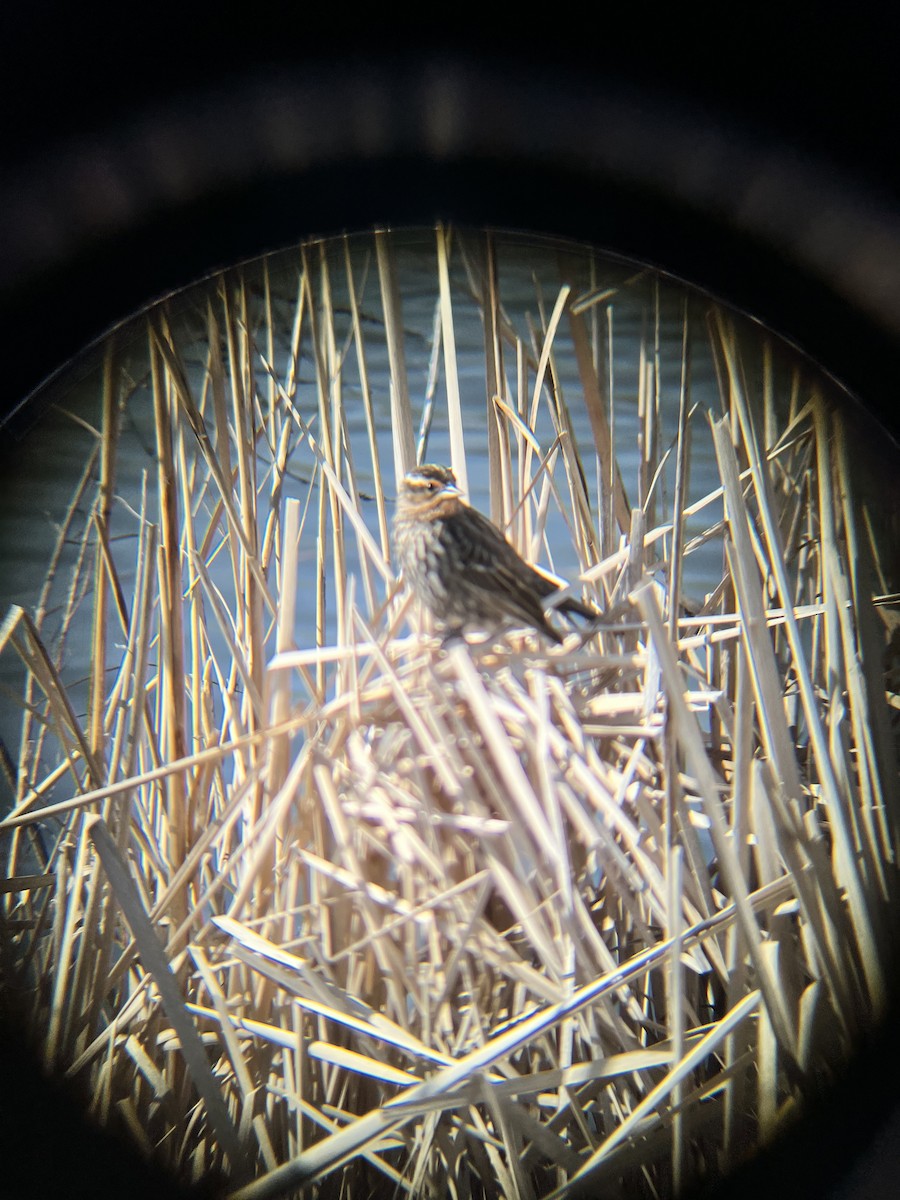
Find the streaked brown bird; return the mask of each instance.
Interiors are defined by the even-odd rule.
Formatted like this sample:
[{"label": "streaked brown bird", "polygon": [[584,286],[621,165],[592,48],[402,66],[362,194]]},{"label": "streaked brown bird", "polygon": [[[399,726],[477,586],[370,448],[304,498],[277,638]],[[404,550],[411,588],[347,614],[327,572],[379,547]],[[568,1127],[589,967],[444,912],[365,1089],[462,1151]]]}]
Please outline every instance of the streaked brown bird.
[{"label": "streaked brown bird", "polygon": [[[532,627],[557,644],[563,640],[547,619],[543,602],[560,590],[559,584],[527,563],[486,516],[465,503],[451,468],[426,463],[407,473],[400,486],[393,526],[394,546],[405,581],[435,620],[446,641],[461,635],[466,626],[493,629],[509,623]],[[595,618],[598,612],[575,598],[566,598],[557,605],[561,612]]]}]

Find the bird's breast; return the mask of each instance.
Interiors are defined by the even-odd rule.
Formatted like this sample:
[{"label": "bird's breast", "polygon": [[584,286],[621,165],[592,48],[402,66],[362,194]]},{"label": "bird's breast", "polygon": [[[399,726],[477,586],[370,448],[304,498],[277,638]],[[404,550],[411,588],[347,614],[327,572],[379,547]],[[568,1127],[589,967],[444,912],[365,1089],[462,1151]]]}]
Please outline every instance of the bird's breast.
[{"label": "bird's breast", "polygon": [[411,520],[398,520],[395,525],[394,538],[400,567],[406,579],[413,588],[426,602],[439,599],[446,592],[447,553],[443,532],[443,522],[433,519],[426,522]]}]

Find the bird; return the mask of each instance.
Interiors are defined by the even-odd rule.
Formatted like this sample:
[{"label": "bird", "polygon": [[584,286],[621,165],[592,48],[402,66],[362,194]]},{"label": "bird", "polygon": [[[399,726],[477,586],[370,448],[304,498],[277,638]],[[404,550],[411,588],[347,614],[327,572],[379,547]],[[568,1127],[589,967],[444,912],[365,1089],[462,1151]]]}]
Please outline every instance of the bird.
[{"label": "bird", "polygon": [[[466,626],[493,629],[510,623],[533,628],[553,643],[561,644],[563,639],[547,618],[543,603],[560,590],[560,584],[525,561],[488,517],[466,503],[451,468],[434,464],[423,464],[407,473],[400,484],[392,530],[395,553],[404,579],[422,605],[430,612],[446,644],[463,636]],[[566,597],[556,606],[563,612],[593,619],[601,614],[576,598]]]}]

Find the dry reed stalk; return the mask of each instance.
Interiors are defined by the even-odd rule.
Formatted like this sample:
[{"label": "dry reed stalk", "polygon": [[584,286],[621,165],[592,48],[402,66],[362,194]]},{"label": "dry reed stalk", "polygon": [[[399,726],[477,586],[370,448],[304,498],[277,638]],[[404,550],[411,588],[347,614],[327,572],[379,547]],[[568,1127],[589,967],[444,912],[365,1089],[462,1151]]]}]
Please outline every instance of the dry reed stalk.
[{"label": "dry reed stalk", "polygon": [[[172,419],[173,376],[165,372],[163,346],[169,341],[163,328],[152,339],[150,350],[155,423],[161,534],[158,555],[160,632],[165,669],[160,672],[162,686],[159,691],[157,724],[163,756],[169,761],[185,756],[185,685],[183,665],[182,567],[179,556],[179,532]],[[182,775],[168,775],[165,805],[166,819],[169,829],[168,858],[177,866],[183,861],[187,848],[187,832],[184,826],[186,793]]]},{"label": "dry reed stalk", "polygon": [[349,241],[345,238],[343,247],[348,297],[352,318],[353,336],[357,359],[358,373],[371,457],[373,481],[377,505],[378,522],[382,554],[385,559],[389,558],[390,549],[389,526],[385,505],[386,490],[383,483],[374,410],[362,330]]},{"label": "dry reed stalk", "polygon": [[[223,291],[226,341],[228,352],[232,407],[231,429],[237,462],[239,513],[244,533],[235,584],[237,594],[243,596],[243,603],[235,608],[235,644],[232,648],[232,666],[241,676],[245,685],[240,716],[242,729],[254,731],[264,719],[262,698],[264,665],[267,655],[263,626],[263,603],[267,588],[260,584],[262,573],[259,557],[257,442],[260,428],[251,399],[254,392],[251,366],[257,354],[252,343],[246,284],[242,279],[233,291],[225,284]],[[264,788],[257,782],[253,789],[248,821],[253,825],[259,821],[266,799]],[[254,908],[261,912],[270,890],[266,872],[262,871],[254,894]],[[256,773],[258,750],[251,744],[246,767],[247,775]],[[275,871],[273,858],[267,865],[269,873]],[[206,593],[212,597],[215,591],[207,586]]]},{"label": "dry reed stalk", "polygon": [[115,458],[118,441],[117,370],[115,351],[115,338],[107,346],[104,366],[102,431],[100,440],[101,454],[97,512],[98,538],[95,571],[94,602],[94,623],[88,735],[94,756],[103,757],[103,724],[106,688],[105,674],[106,658],[107,612],[109,596],[106,563],[103,551],[104,542],[108,542],[115,473]]},{"label": "dry reed stalk", "polygon": [[510,466],[507,443],[503,442],[503,427],[499,426],[494,408],[495,398],[502,396],[509,397],[505,371],[502,338],[502,319],[498,286],[498,277],[494,238],[490,232],[485,232],[483,243],[484,270],[481,277],[480,298],[484,334],[487,411],[486,416],[488,451],[488,470],[490,486],[490,515],[496,524],[502,522],[502,512],[510,510],[511,482],[509,475]]},{"label": "dry reed stalk", "polygon": [[[424,305],[422,447],[446,427],[457,474],[474,473],[461,336],[472,305],[480,315],[488,406],[484,442],[492,507],[520,547],[579,565],[583,584],[607,609],[601,622],[556,650],[518,633],[441,652],[430,638],[403,636],[410,598],[395,595],[381,454],[392,438],[395,477],[413,463],[412,344],[400,314],[404,267],[389,233],[374,236],[378,280],[366,282],[372,244],[304,247],[286,283],[268,262],[255,283],[246,267],[205,295],[197,346],[160,311],[149,324],[149,384],[159,465],[155,486],[133,512],[137,545],[128,568],[109,532],[116,405],[124,404],[125,374],[108,366],[97,500],[82,528],[73,502],[66,520],[77,548],[63,607],[63,636],[71,636],[90,576],[94,586],[92,690],[85,711],[41,625],[15,609],[0,631],[0,653],[15,651],[26,665],[24,730],[40,730],[40,751],[23,746],[15,808],[0,824],[11,872],[0,893],[16,979],[34,998],[32,1028],[44,1030],[44,1054],[92,1092],[94,1109],[186,1179],[224,1167],[240,1200],[339,1186],[346,1196],[477,1194],[562,1198],[583,1186],[674,1196],[776,1133],[806,1096],[844,1062],[881,998],[898,837],[879,650],[864,619],[870,584],[854,477],[838,419],[797,371],[785,383],[769,350],[756,353],[719,317],[710,325],[724,417],[696,423],[697,310],[682,302],[676,439],[663,449],[663,286],[647,275],[605,281],[556,252],[534,291],[537,322],[512,314],[499,238],[466,239],[439,226],[433,291]],[[682,613],[695,558],[717,547],[722,568],[699,612]],[[641,401],[632,480],[620,442],[632,414],[617,390],[631,369]],[[616,340],[637,294],[644,330],[633,364],[624,363]],[[698,482],[697,450],[715,458],[719,486]],[[369,365],[386,352],[391,382],[383,386]],[[447,399],[437,404],[437,363],[442,355]],[[584,393],[584,412],[571,403],[572,378]]]},{"label": "dry reed stalk", "polygon": [[395,479],[400,480],[415,464],[415,450],[402,327],[402,308],[393,251],[389,235],[386,231],[376,231],[375,244],[384,318],[384,328],[390,363],[391,426],[393,441]]},{"label": "dry reed stalk", "polygon": [[469,489],[459,385],[457,370],[457,358],[448,264],[449,252],[449,232],[441,225],[437,226],[437,256],[443,353],[450,437],[451,463],[458,482],[463,491],[468,493]]},{"label": "dry reed stalk", "polygon": [[[543,389],[546,375],[548,405],[564,465],[571,504],[567,506],[560,504],[560,510],[565,516],[570,510],[573,515],[575,532],[573,538],[582,566],[586,566],[596,559],[596,538],[586,489],[585,476],[570,416],[559,382],[553,359],[553,343],[570,294],[570,286],[564,283],[559,292],[549,321],[545,320],[541,301],[539,296],[543,336],[531,409],[532,425],[534,425],[538,409],[538,397]],[[548,472],[544,480],[544,496],[539,526],[542,531],[553,480],[552,473]],[[552,549],[546,544],[543,552],[552,558]],[[542,557],[535,541],[535,557]],[[529,465],[526,455],[526,472]]]}]

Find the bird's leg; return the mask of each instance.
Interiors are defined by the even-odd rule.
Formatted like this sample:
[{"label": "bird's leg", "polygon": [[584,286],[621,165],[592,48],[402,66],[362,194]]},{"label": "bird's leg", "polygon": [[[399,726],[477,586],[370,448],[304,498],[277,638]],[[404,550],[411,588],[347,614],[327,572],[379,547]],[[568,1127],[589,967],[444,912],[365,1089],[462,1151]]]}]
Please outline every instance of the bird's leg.
[{"label": "bird's leg", "polygon": [[441,647],[445,650],[449,650],[454,645],[461,642],[466,645],[462,625],[446,626],[442,632],[441,641]]}]

